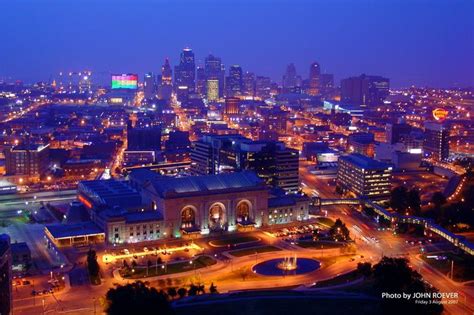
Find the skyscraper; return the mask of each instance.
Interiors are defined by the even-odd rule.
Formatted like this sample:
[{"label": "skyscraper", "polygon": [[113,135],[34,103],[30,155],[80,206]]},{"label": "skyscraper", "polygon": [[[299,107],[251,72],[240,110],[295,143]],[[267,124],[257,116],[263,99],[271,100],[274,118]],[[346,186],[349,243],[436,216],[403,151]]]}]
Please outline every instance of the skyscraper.
[{"label": "skyscraper", "polygon": [[180,61],[179,65],[175,66],[175,88],[183,87],[187,87],[188,93],[195,93],[195,75],[196,77],[195,68],[195,60],[193,51],[189,48],[184,48],[180,56]]},{"label": "skyscraper", "polygon": [[425,156],[426,156],[438,161],[445,161],[449,156],[449,130],[446,125],[432,121],[429,121],[424,123],[425,131],[425,140],[423,146]]},{"label": "skyscraper", "polygon": [[381,104],[388,95],[389,93],[389,79],[378,76],[370,76],[363,74],[357,77],[352,77],[341,80],[341,102],[345,104],[356,105],[364,105],[375,106]]},{"label": "skyscraper", "polygon": [[154,73],[148,72],[150,73],[146,73],[144,77],[144,97],[148,99],[154,98],[156,93],[156,89],[155,78],[153,74]]},{"label": "skyscraper", "polygon": [[207,93],[207,87],[205,70],[203,67],[199,66],[198,65],[196,72],[196,92],[201,96],[205,96]]},{"label": "skyscraper", "polygon": [[292,63],[291,63],[287,66],[285,74],[283,76],[283,80],[282,85],[284,94],[285,93],[292,93],[297,92],[298,88],[302,87],[301,86],[301,77],[297,75],[296,69],[294,64]]},{"label": "skyscraper", "polygon": [[227,97],[233,97],[242,95],[242,68],[238,65],[232,65],[229,69],[229,75],[227,79],[226,85]]},{"label": "skyscraper", "polygon": [[309,76],[309,85],[308,94],[314,96],[320,94],[321,86],[321,74],[320,65],[316,62],[315,62],[310,65]]},{"label": "skyscraper", "polygon": [[225,73],[223,69],[224,68],[220,58],[215,56],[211,54],[209,54],[205,59],[205,65],[204,67],[206,80],[218,80],[219,97],[223,97],[224,91],[224,79]]},{"label": "skyscraper", "polygon": [[213,101],[217,101],[219,98],[219,81],[214,79],[208,79],[207,82],[207,100],[212,102]]},{"label": "skyscraper", "polygon": [[161,81],[158,87],[158,96],[159,98],[164,100],[168,100],[171,98],[172,90],[172,71],[168,58],[166,58],[164,63],[161,69]]},{"label": "skyscraper", "polygon": [[335,75],[331,74],[324,73],[320,75],[320,93],[324,93],[323,94],[327,93],[331,93],[334,89],[334,76]]},{"label": "skyscraper", "polygon": [[271,84],[271,79],[268,77],[261,76],[257,76],[256,78],[255,85],[255,96],[263,100],[270,98]]},{"label": "skyscraper", "polygon": [[246,96],[255,96],[255,87],[256,81],[255,74],[247,71],[243,74],[242,85],[242,94]]}]

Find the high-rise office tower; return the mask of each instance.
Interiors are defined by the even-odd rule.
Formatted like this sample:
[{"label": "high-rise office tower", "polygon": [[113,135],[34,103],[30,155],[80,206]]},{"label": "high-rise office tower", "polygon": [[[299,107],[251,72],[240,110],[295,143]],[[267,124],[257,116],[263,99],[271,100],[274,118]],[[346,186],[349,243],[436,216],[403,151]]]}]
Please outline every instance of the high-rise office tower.
[{"label": "high-rise office tower", "polygon": [[297,150],[286,148],[284,144],[280,142],[270,141],[254,141],[246,138],[240,135],[205,135],[201,140],[193,142],[191,150],[192,173],[202,175],[247,170],[253,170],[270,185],[281,188],[288,192],[297,192],[299,187],[299,158]]},{"label": "high-rise office tower", "polygon": [[161,69],[161,81],[163,85],[172,85],[172,70],[168,58],[166,58],[164,63]]},{"label": "high-rise office tower", "polygon": [[10,238],[7,234],[1,234],[0,237],[0,314],[12,314],[13,307],[12,300],[12,258]]},{"label": "high-rise office tower", "polygon": [[329,93],[333,91],[334,89],[334,76],[335,75],[331,74],[324,73],[320,75],[320,89],[321,93]]},{"label": "high-rise office tower", "polygon": [[261,76],[257,76],[256,78],[255,85],[255,96],[263,100],[270,98],[271,86],[271,79],[268,77]]},{"label": "high-rise office tower", "polygon": [[320,75],[321,77],[321,72],[320,65],[316,62],[315,62],[310,65],[309,76],[309,85],[308,94],[314,96],[315,96],[321,93],[320,92],[321,86],[320,87],[321,80]]},{"label": "high-rise office tower", "polygon": [[301,88],[301,77],[297,75],[296,69],[294,64],[292,63],[291,63],[287,66],[285,74],[283,76],[283,80],[282,85],[284,94],[285,93],[293,93],[299,91],[297,90]]},{"label": "high-rise office tower", "polygon": [[207,82],[207,100],[212,102],[213,101],[217,101],[219,98],[219,81],[214,79],[208,79]]},{"label": "high-rise office tower", "polygon": [[341,102],[346,104],[355,105],[361,105],[376,106],[382,103],[385,98],[389,95],[389,79],[378,76],[370,76],[363,74],[361,76],[348,78],[341,80]]},{"label": "high-rise office tower", "polygon": [[196,92],[201,96],[205,96],[207,93],[207,85],[206,81],[207,81],[204,67],[198,66],[196,72]]},{"label": "high-rise office tower", "polygon": [[242,94],[246,96],[255,96],[255,89],[256,81],[255,74],[247,71],[243,74],[242,83]]},{"label": "high-rise office tower", "polygon": [[195,93],[195,75],[196,77],[195,68],[195,60],[193,51],[189,48],[184,48],[180,56],[180,61],[179,65],[175,66],[175,88],[179,89],[179,87],[187,87],[188,93]]},{"label": "high-rise office tower", "polygon": [[448,159],[449,155],[449,130],[445,124],[432,121],[429,121],[424,123],[425,130],[424,134],[425,138],[423,146],[425,156],[433,159],[439,161],[444,161]]},{"label": "high-rise office tower", "polygon": [[150,73],[146,73],[144,77],[144,88],[143,86],[144,92],[144,97],[148,99],[151,99],[155,97],[156,93],[156,89],[155,78],[153,74],[154,73],[148,72]]},{"label": "high-rise office tower", "polygon": [[240,96],[242,93],[242,68],[238,65],[232,65],[229,69],[229,75],[226,82],[226,89],[227,93],[226,96],[231,97]]},{"label": "high-rise office tower", "polygon": [[172,71],[168,58],[166,58],[164,63],[161,69],[161,79],[158,86],[158,95],[159,99],[165,100],[169,100],[171,98],[172,90]]},{"label": "high-rise office tower", "polygon": [[413,127],[405,122],[401,121],[402,122],[394,123],[388,123],[386,126],[386,139],[388,143],[393,144],[400,142],[404,142],[405,139],[409,137]]},{"label": "high-rise office tower", "polygon": [[204,65],[206,80],[217,80],[218,82],[219,93],[219,97],[223,97],[225,84],[224,82],[225,72],[224,67],[222,63],[221,58],[215,56],[210,53],[205,59],[205,67]]}]

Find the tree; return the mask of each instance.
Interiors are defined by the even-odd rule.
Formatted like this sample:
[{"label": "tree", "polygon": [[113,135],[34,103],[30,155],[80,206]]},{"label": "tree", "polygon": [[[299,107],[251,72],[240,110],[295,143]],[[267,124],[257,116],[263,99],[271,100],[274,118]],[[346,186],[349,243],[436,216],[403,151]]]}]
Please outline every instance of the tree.
[{"label": "tree", "polygon": [[[412,295],[415,293],[432,293],[437,292],[437,289],[430,286],[423,280],[420,274],[409,267],[408,260],[404,258],[395,258],[383,257],[381,261],[373,267],[374,288],[380,295],[385,292],[388,293],[408,293]],[[440,301],[440,299],[431,297],[433,298],[427,299],[427,304],[416,304],[414,300],[406,299],[382,299],[382,313],[387,314],[441,314],[443,310],[443,305],[436,303],[429,304],[435,300]]]},{"label": "tree", "polygon": [[97,260],[97,256],[95,251],[91,249],[90,248],[87,254],[87,263],[88,271],[91,277],[95,279],[99,277],[99,272],[100,268],[98,263]]},{"label": "tree", "polygon": [[213,283],[212,282],[209,288],[209,292],[212,294],[216,294],[218,293],[217,286],[213,285],[215,284]]},{"label": "tree", "polygon": [[345,241],[349,239],[349,231],[344,223],[338,218],[330,229],[329,234],[334,240],[339,241]]},{"label": "tree", "polygon": [[397,213],[404,214],[406,209],[407,209],[407,200],[408,192],[406,187],[404,186],[399,186],[392,189],[390,196],[390,205]]},{"label": "tree", "polygon": [[363,262],[365,263],[359,262],[357,266],[357,271],[362,275],[367,278],[368,277],[372,274],[372,264],[369,262]]},{"label": "tree", "polygon": [[196,284],[191,284],[189,290],[188,289],[188,294],[189,296],[193,296],[197,295],[198,291],[198,286],[194,285]]},{"label": "tree", "polygon": [[440,207],[446,203],[446,201],[447,201],[445,196],[439,190],[432,195],[431,201],[434,205],[436,209],[442,208]]},{"label": "tree", "polygon": [[108,305],[105,312],[110,315],[116,315],[143,314],[147,315],[150,314],[170,315],[174,313],[167,299],[166,295],[163,291],[158,292],[155,288],[150,288],[140,281],[125,285],[119,285],[115,288],[111,288],[106,294],[106,298]]},{"label": "tree", "polygon": [[197,292],[200,294],[205,294],[205,286],[202,284],[198,284],[197,287]]},{"label": "tree", "polygon": [[419,216],[420,215],[421,207],[421,199],[420,197],[419,190],[415,188],[409,191],[407,195],[407,207],[410,209],[411,215]]},{"label": "tree", "polygon": [[177,289],[175,287],[171,287],[167,289],[167,292],[168,296],[172,298],[173,300],[178,294]]},{"label": "tree", "polygon": [[180,298],[181,298],[185,297],[187,293],[187,289],[185,288],[179,288],[177,291],[177,293],[179,297]]}]

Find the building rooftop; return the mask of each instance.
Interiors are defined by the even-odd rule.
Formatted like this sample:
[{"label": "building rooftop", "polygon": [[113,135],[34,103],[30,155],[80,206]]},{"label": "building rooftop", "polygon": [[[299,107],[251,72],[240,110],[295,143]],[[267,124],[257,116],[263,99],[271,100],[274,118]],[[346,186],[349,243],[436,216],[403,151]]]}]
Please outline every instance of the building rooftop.
[{"label": "building rooftop", "polygon": [[104,233],[94,222],[89,221],[87,222],[83,222],[71,224],[56,224],[48,225],[44,228],[56,239],[75,237],[79,236],[92,235],[102,234]]},{"label": "building rooftop", "polygon": [[129,175],[132,180],[145,183],[144,179],[149,180],[155,191],[162,197],[168,196],[171,194],[205,193],[227,190],[255,189],[263,187],[263,181],[253,172],[249,171],[227,174],[197,176],[193,176],[177,178],[157,175],[158,174],[145,170],[133,170]]},{"label": "building rooftop", "polygon": [[389,166],[387,163],[381,162],[360,154],[354,153],[356,154],[345,155],[347,156],[342,156],[339,158],[357,166],[361,168],[368,169],[375,169],[388,168]]}]

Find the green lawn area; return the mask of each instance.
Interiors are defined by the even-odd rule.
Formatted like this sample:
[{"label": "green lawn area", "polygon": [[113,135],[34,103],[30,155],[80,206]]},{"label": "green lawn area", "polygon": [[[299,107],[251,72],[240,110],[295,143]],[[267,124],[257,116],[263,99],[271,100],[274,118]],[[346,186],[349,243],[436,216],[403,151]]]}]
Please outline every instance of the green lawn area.
[{"label": "green lawn area", "polygon": [[236,257],[241,257],[254,254],[257,252],[258,253],[272,252],[277,251],[281,251],[281,249],[277,247],[268,245],[269,246],[263,246],[238,250],[230,251],[229,254]]},{"label": "green lawn area", "polygon": [[337,276],[333,278],[321,281],[318,281],[313,287],[313,288],[317,288],[334,286],[343,284],[354,281],[360,278],[361,278],[361,276],[357,270],[353,270],[353,271]]},{"label": "green lawn area", "polygon": [[465,254],[443,253],[445,254],[436,254],[442,256],[446,256],[446,259],[442,260],[437,260],[433,258],[427,258],[427,255],[422,255],[422,259],[427,263],[442,273],[446,275],[451,272],[451,262],[454,261],[454,280],[460,282],[474,280],[474,258]]},{"label": "green lawn area", "polygon": [[343,247],[347,244],[343,242],[336,242],[316,241],[299,241],[298,240],[297,245],[304,248],[326,249],[337,248]]},{"label": "green lawn area", "polygon": [[319,217],[315,220],[320,224],[329,227],[333,226],[335,223],[336,222],[331,219],[326,217]]},{"label": "green lawn area", "polygon": [[216,247],[222,247],[230,245],[234,245],[243,243],[256,242],[260,241],[260,239],[254,236],[237,236],[235,237],[225,238],[223,239],[213,240],[209,242],[210,245]]},{"label": "green lawn area", "polygon": [[134,268],[134,273],[132,270],[128,271],[121,271],[121,275],[125,278],[129,278],[133,279],[147,277],[158,276],[162,275],[179,273],[198,269],[213,265],[216,263],[216,260],[208,256],[199,256],[198,258],[194,259],[192,264],[188,261],[167,264],[164,269],[159,265],[157,269],[154,265],[148,269],[148,276],[147,273],[147,268],[142,266],[138,266]]}]

